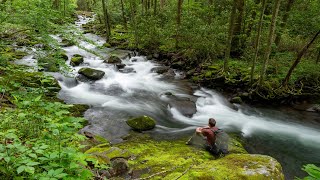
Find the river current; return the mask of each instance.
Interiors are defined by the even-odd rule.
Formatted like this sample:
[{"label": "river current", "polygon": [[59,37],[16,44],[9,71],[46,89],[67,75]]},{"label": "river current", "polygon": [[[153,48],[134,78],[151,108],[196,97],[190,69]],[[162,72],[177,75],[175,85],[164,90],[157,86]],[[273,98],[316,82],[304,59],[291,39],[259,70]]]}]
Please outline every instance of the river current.
[{"label": "river current", "polygon": [[[62,88],[58,97],[70,104],[86,104],[91,106],[85,113],[85,117],[90,123],[82,130],[100,134],[115,143],[122,141],[121,137],[127,134],[131,129],[124,123],[128,118],[143,115],[152,116],[157,122],[156,128],[148,133],[156,137],[172,139],[178,137],[183,137],[191,135],[197,126],[206,126],[210,117],[214,117],[217,122],[217,126],[230,133],[236,133],[245,141],[247,150],[251,153],[256,153],[269,155],[277,159],[283,167],[286,179],[292,179],[296,176],[300,177],[306,175],[300,170],[303,164],[311,163],[320,165],[320,132],[319,115],[313,114],[303,114],[299,112],[286,109],[281,109],[257,107],[252,107],[238,104],[236,109],[229,103],[225,97],[214,90],[196,86],[182,79],[179,72],[174,70],[176,76],[168,77],[156,73],[152,69],[163,66],[154,60],[149,60],[144,56],[137,55],[138,53],[110,48],[97,48],[105,43],[105,39],[93,34],[88,33],[83,36],[91,42],[79,39],[80,48],[77,46],[63,47],[70,59],[65,63],[69,64],[71,58],[75,53],[84,56],[84,62],[80,66],[72,67],[72,72],[67,75],[55,74]],[[81,67],[88,67],[104,71],[106,75],[101,79],[96,81],[82,82],[76,80],[77,72]],[[120,71],[112,64],[104,63],[102,57],[106,57],[115,54],[122,58],[122,63],[126,65],[124,69]],[[93,19],[80,16],[75,25],[81,30],[81,25]],[[186,115],[183,108],[192,109],[194,104],[195,113],[191,116]],[[61,42],[59,35],[52,35],[54,39]]]}]

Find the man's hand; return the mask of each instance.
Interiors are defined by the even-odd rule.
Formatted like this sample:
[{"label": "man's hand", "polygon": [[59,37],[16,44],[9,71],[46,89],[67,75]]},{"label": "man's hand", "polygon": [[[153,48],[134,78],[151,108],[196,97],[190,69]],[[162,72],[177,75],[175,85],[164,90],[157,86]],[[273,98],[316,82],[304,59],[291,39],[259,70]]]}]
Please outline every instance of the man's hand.
[{"label": "man's hand", "polygon": [[201,133],[203,128],[199,127],[197,128],[196,129],[196,133],[200,134]]}]

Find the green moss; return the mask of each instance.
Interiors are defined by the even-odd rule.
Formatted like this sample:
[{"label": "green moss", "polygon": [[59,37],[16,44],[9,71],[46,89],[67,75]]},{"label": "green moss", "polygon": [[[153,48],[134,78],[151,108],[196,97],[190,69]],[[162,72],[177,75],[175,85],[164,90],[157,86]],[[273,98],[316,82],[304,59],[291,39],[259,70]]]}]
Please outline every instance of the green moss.
[{"label": "green moss", "polygon": [[78,72],[78,73],[83,75],[90,79],[94,80],[98,80],[102,78],[105,74],[105,72],[103,71],[90,68],[81,68]]},{"label": "green moss", "polygon": [[82,117],[84,112],[90,107],[88,105],[80,104],[73,104],[69,109],[73,116],[78,117]]},{"label": "green moss", "polygon": [[150,117],[146,116],[141,116],[139,117],[138,117],[130,119],[127,121],[126,122],[129,126],[135,130],[139,131],[143,131],[152,129],[154,128],[156,124],[155,120]]},{"label": "green moss", "polygon": [[75,55],[71,58],[70,64],[73,66],[77,66],[81,64],[82,62],[83,64],[84,58],[80,55],[77,54]]},{"label": "green moss", "polygon": [[127,142],[118,145],[116,146],[122,149],[126,149],[134,155],[129,162],[130,166],[135,170],[142,170],[150,167],[150,172],[141,176],[142,177],[147,177],[154,174],[159,173],[158,175],[153,177],[153,179],[174,179],[182,175],[183,175],[180,179],[257,179],[283,179],[283,176],[280,164],[275,160],[268,156],[259,155],[241,154],[246,152],[239,141],[235,139],[231,139],[229,144],[230,154],[226,155],[225,157],[217,158],[213,156],[206,151],[190,146],[185,145],[185,140],[165,141],[158,141],[150,139],[147,135],[132,134]]}]

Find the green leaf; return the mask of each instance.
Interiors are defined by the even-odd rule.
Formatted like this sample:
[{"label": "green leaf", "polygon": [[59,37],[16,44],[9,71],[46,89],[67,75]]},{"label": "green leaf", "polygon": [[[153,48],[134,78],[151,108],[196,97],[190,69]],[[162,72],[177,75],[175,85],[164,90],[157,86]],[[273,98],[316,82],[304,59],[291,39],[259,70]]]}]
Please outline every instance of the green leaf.
[{"label": "green leaf", "polygon": [[5,157],[4,159],[8,164],[10,162],[11,158],[9,157]]},{"label": "green leaf", "polygon": [[40,164],[39,162],[29,162],[25,165],[30,166],[34,166]]},{"label": "green leaf", "polygon": [[54,170],[52,169],[48,171],[48,176],[53,176],[54,172]]},{"label": "green leaf", "polygon": [[34,174],[35,170],[35,168],[30,166],[26,166],[25,168],[25,172],[27,172],[31,174]]},{"label": "green leaf", "polygon": [[304,166],[305,167],[301,169],[305,171],[310,175],[308,176],[310,176],[317,179],[320,179],[320,168],[316,166],[313,164],[308,164]]},{"label": "green leaf", "polygon": [[31,157],[33,158],[37,158],[37,155],[33,153],[27,155]]},{"label": "green leaf", "polygon": [[40,95],[33,100],[36,102],[37,102],[41,99],[42,95]]},{"label": "green leaf", "polygon": [[19,166],[17,169],[17,173],[19,174],[24,171],[26,166],[22,165],[23,166]]}]

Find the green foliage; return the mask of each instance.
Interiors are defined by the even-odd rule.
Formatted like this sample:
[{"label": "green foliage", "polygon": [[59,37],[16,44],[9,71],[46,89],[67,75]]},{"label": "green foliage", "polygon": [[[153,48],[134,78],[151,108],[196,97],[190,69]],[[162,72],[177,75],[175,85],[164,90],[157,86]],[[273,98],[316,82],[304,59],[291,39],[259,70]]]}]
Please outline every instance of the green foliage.
[{"label": "green foliage", "polygon": [[[27,72],[16,66],[11,65],[6,67],[0,67],[2,74],[0,84],[0,89],[2,93],[6,94],[15,107],[16,108],[4,108],[0,109],[0,160],[0,179],[26,178],[31,179],[60,179],[64,178],[71,179],[90,179],[92,175],[91,171],[85,168],[88,164],[88,161],[92,161],[88,156],[80,152],[80,141],[87,139],[77,133],[85,120],[82,118],[71,117],[69,110],[72,105],[66,105],[59,102],[55,102],[45,94],[52,94],[58,90],[56,82],[52,77],[37,73]],[[93,163],[94,167],[99,167],[99,163]]]},{"label": "green foliage", "polygon": [[304,177],[303,179],[297,178],[295,179],[300,180],[316,180],[320,179],[320,168],[313,164],[306,164],[308,165],[304,165],[302,169],[304,171],[308,173],[308,176]]}]

